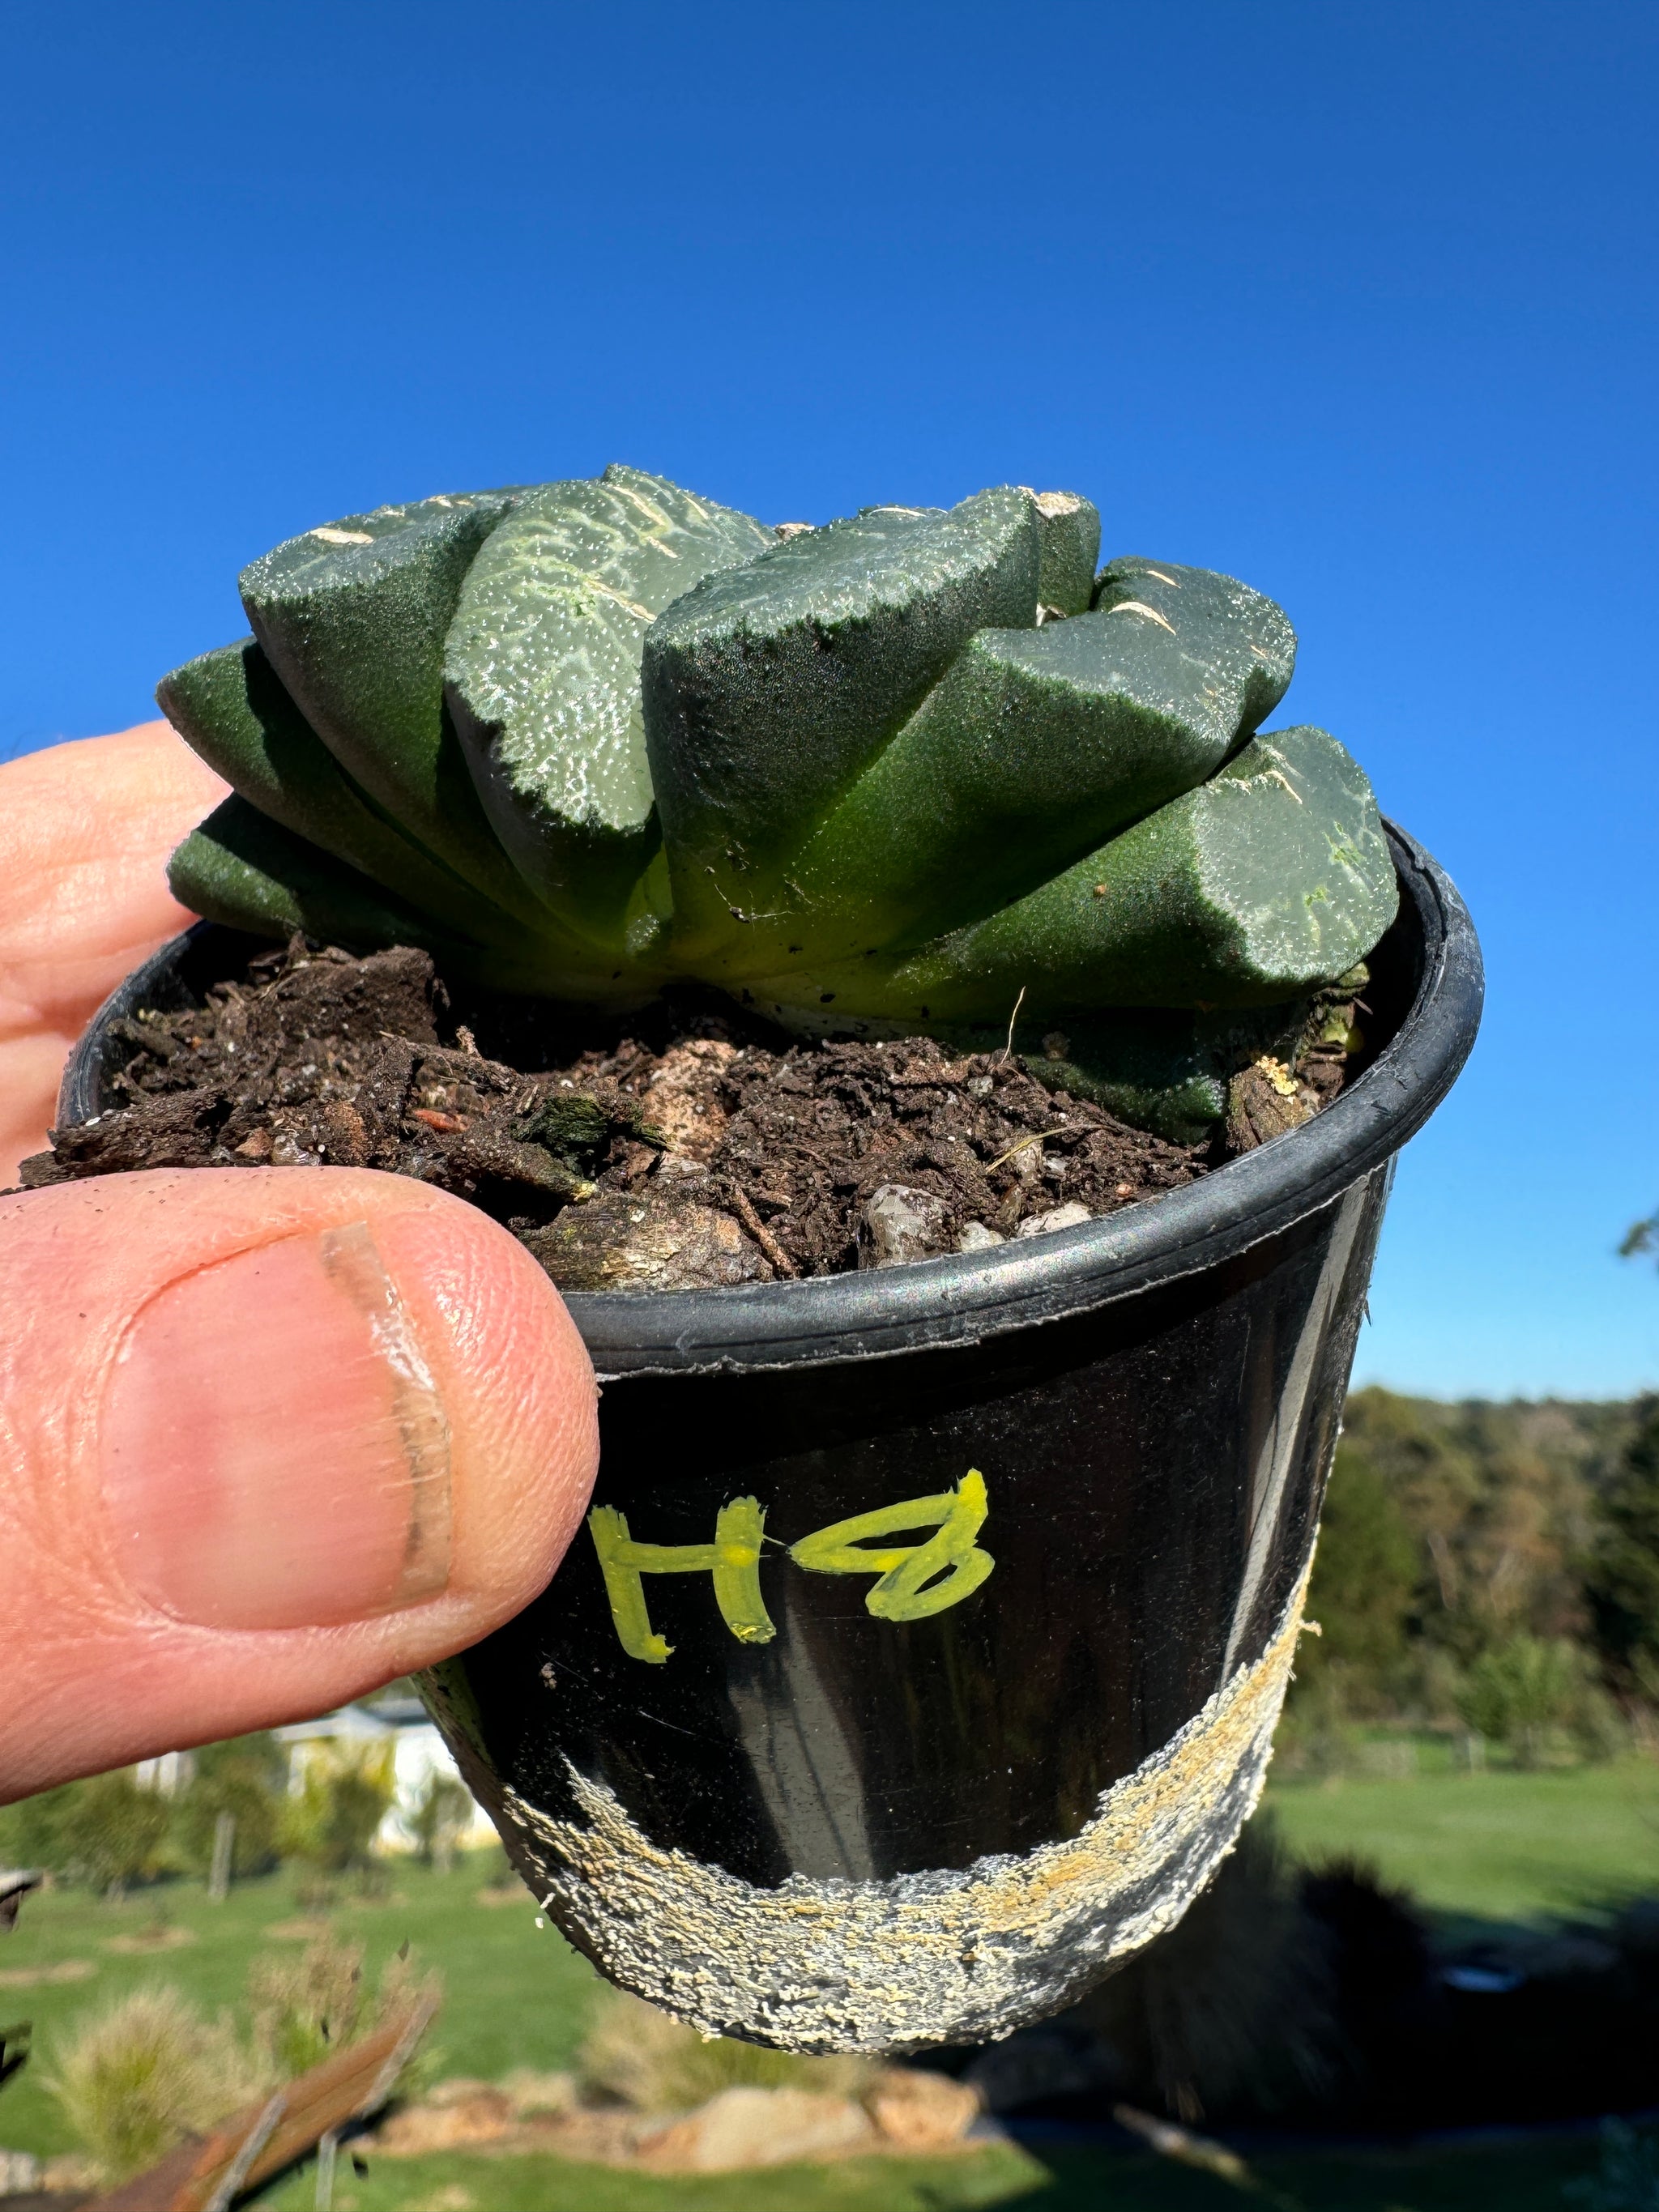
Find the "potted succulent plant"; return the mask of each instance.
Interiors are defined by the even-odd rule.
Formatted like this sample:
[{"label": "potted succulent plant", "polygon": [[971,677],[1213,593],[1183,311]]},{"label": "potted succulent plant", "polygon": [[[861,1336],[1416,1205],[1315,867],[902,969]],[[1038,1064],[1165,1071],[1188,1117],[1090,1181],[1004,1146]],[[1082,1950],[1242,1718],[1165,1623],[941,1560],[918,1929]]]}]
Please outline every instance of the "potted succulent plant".
[{"label": "potted succulent plant", "polygon": [[[1454,1080],[1479,1020],[1479,951],[1456,893],[1425,853],[1381,822],[1364,774],[1322,730],[1260,731],[1291,681],[1295,639],[1275,605],[1227,577],[1156,560],[1098,561],[1099,518],[1082,498],[1000,487],[945,511],[896,507],[777,532],[636,471],[426,501],[345,519],[283,544],[242,575],[252,637],[174,671],[158,694],[173,723],[236,790],[174,856],[174,889],[210,922],[131,977],[84,1039],[66,1082],[60,1155],[115,1100],[139,1014],[195,1004],[264,937],[425,951],[446,979],[624,1028],[677,990],[723,994],[735,1021],[812,1041],[960,1107],[917,1182],[865,1194],[863,1260],[918,1258],[812,1275],[736,1188],[736,1271],[608,1273],[592,1256],[672,1200],[674,1146],[611,1083],[520,1097],[504,1152],[385,1157],[410,1171],[539,1178],[538,1217],[514,1224],[568,1286],[571,1306],[604,1382],[602,1468],[589,1526],[544,1599],[428,1682],[431,1706],[544,1907],[611,1978],[706,2028],[807,2050],[887,2050],[995,2036],[1060,2004],[1176,1918],[1233,1842],[1258,1793],[1294,1650],[1320,1502],[1394,1154]],[[1087,1123],[1186,1148],[1191,1171],[1148,1204],[1045,1206],[1012,1185],[996,1217],[954,1224],[939,1193],[1012,1177]],[[973,1133],[1015,1073],[1051,1101],[1054,1123],[982,1159]],[[284,1157],[230,1124],[210,1139],[222,1158]],[[441,1091],[420,1129],[465,1123]]]}]

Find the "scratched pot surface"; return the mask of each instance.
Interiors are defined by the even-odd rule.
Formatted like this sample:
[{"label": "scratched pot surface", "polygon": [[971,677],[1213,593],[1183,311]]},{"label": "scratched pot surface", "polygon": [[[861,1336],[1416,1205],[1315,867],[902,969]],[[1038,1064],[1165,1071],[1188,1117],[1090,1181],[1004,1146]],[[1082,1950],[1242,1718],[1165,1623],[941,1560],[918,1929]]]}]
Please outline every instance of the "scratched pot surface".
[{"label": "scratched pot surface", "polygon": [[1030,1850],[1081,1832],[1109,1786],[1133,1772],[1267,1645],[1299,1580],[1310,1548],[1382,1200],[1380,1173],[1324,1214],[1193,1284],[978,1347],[782,1376],[652,1379],[608,1385],[596,1509],[547,1595],[456,1664],[492,1774],[529,1804],[578,1819],[571,1771],[605,1784],[651,1840],[764,1887],[795,1874],[867,1881]]}]

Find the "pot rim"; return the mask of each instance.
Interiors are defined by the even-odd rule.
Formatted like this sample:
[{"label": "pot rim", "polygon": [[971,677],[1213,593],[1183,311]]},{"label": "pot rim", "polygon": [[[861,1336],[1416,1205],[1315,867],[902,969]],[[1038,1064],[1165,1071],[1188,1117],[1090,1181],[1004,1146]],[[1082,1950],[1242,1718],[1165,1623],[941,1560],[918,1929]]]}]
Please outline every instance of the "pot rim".
[{"label": "pot rim", "polygon": [[[1412,1006],[1370,1067],[1315,1118],[1191,1183],[1069,1231],[884,1269],[709,1290],[565,1293],[565,1300],[602,1381],[649,1375],[731,1373],[854,1361],[980,1340],[1113,1304],[1231,1259],[1323,1207],[1398,1152],[1446,1096],[1473,1048],[1484,998],[1483,962],[1471,917],[1450,878],[1421,845],[1392,822],[1386,823],[1402,896],[1401,921],[1415,927],[1421,963]],[[74,1125],[100,1110],[100,1037],[108,1021],[131,1010],[177,962],[196,930],[169,941],[121,984],[94,1015],[68,1060],[58,1109],[60,1125]]]}]

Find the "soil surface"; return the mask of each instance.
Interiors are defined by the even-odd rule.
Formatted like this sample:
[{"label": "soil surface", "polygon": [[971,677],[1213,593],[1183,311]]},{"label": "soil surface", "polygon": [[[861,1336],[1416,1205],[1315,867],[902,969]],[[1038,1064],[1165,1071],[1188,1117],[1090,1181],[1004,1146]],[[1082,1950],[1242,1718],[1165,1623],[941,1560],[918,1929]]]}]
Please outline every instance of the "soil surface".
[{"label": "soil surface", "polygon": [[53,1150],[23,1164],[25,1188],[75,1177],[162,1167],[329,1164],[386,1169],[457,1193],[505,1224],[565,1289],[716,1286],[893,1263],[1063,1229],[1184,1184],[1318,1109],[1341,1085],[1346,1059],[1340,1045],[1310,1053],[1294,1078],[1267,1060],[1235,1079],[1226,1127],[1203,1147],[1168,1143],[1039,1080],[1020,1053],[953,1057],[935,1040],[803,1044],[755,1023],[724,1001],[667,1000],[603,1034],[521,1001],[453,1001],[426,953],[404,947],[362,958],[298,942],[257,958],[195,1011],[143,1012],[117,1027],[131,1055],[112,1086],[124,1102],[84,1126],[54,1133]]}]

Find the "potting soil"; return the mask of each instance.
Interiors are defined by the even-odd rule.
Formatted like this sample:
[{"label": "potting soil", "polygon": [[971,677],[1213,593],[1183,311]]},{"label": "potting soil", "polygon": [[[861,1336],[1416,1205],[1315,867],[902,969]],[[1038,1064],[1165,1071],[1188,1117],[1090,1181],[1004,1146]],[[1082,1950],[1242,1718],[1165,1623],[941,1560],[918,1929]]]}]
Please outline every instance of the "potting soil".
[{"label": "potting soil", "polygon": [[1346,1062],[1340,1045],[1309,1053],[1294,1075],[1267,1060],[1235,1079],[1228,1121],[1203,1146],[1169,1143],[1036,1079],[1043,1042],[956,1058],[937,1041],[798,1042],[706,996],[666,1000],[606,1031],[529,1001],[452,998],[426,952],[403,947],[362,958],[296,942],[255,958],[196,1010],[142,1012],[116,1027],[131,1054],[112,1086],[123,1102],[83,1126],[55,1132],[52,1150],[23,1164],[24,1186],[144,1168],[321,1164],[380,1168],[448,1188],[502,1221],[565,1289],[667,1289],[816,1275],[988,1246],[1079,1224],[1187,1183],[1327,1103],[1342,1086]]}]

